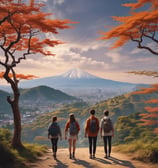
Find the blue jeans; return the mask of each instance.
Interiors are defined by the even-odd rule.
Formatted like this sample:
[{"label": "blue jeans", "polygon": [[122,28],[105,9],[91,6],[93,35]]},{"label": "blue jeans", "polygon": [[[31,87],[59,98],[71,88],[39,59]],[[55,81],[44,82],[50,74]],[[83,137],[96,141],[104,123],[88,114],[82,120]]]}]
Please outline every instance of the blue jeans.
[{"label": "blue jeans", "polygon": [[91,136],[88,137],[89,141],[89,152],[91,156],[92,153],[92,151],[94,155],[96,152],[96,146],[97,140],[97,136],[95,137],[89,137]]}]

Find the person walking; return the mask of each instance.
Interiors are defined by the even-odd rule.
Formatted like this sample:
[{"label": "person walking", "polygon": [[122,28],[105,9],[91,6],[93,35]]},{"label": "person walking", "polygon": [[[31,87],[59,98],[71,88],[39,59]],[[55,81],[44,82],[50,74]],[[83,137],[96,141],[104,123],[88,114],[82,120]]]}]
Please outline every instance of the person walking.
[{"label": "person walking", "polygon": [[52,147],[53,156],[55,160],[56,159],[57,147],[59,136],[61,141],[62,139],[62,135],[60,127],[58,123],[57,122],[57,116],[54,116],[52,119],[52,123],[49,124],[48,131],[48,139],[52,140],[51,141]]},{"label": "person walking", "polygon": [[80,129],[80,127],[78,122],[75,118],[74,114],[72,112],[69,116],[69,120],[67,122],[65,126],[65,137],[66,141],[68,138],[69,148],[69,157],[70,159],[74,158],[75,159],[76,144],[77,138],[78,140],[78,136]]},{"label": "person walking", "polygon": [[86,139],[88,135],[89,145],[89,149],[90,159],[94,159],[95,158],[96,148],[97,141],[97,137],[99,130],[99,121],[97,117],[95,117],[95,110],[93,109],[91,110],[90,111],[90,117],[86,120],[85,129],[85,137]]},{"label": "person walking", "polygon": [[100,134],[102,139],[103,137],[104,146],[105,158],[106,158],[110,157],[112,145],[111,142],[112,142],[112,138],[114,135],[114,130],[112,121],[109,116],[109,112],[110,111],[106,110],[104,112],[104,117],[101,119],[100,124]]}]

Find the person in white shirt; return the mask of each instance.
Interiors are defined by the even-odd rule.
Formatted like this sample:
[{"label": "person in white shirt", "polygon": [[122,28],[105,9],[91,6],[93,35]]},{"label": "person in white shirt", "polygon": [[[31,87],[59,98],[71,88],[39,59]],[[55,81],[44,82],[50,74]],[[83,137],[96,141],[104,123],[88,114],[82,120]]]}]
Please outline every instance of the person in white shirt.
[{"label": "person in white shirt", "polygon": [[101,119],[100,124],[100,135],[102,139],[103,137],[104,146],[105,158],[110,157],[112,145],[111,146],[112,138],[114,135],[114,131],[113,124],[109,116],[109,112],[110,111],[106,110],[104,112],[104,117]]}]

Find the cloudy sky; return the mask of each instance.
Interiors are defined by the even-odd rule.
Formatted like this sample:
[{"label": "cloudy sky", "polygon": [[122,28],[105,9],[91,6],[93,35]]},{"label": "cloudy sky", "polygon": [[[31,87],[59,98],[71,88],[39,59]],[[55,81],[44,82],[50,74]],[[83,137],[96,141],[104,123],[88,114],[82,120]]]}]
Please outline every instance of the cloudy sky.
[{"label": "cloudy sky", "polygon": [[110,30],[105,27],[108,26],[117,25],[117,23],[112,20],[111,16],[124,16],[128,15],[129,9],[120,5],[123,3],[131,2],[135,0],[36,0],[36,2],[41,1],[47,5],[42,9],[48,12],[53,13],[52,18],[65,19],[69,19],[80,23],[76,24],[74,29],[67,29],[63,30],[57,35],[46,34],[53,39],[59,39],[68,43],[66,43],[51,49],[51,51],[57,56],[51,57],[39,57],[35,62],[34,57],[28,57],[27,61],[24,61],[21,65],[17,67],[18,72],[27,74],[31,74],[42,77],[53,76],[58,75],[70,69],[75,68],[79,68],[87,72],[99,77],[120,81],[136,83],[156,83],[157,79],[152,77],[140,76],[126,73],[126,72],[136,70],[146,70],[157,71],[158,57],[153,55],[148,52],[144,50],[137,49],[134,43],[130,42],[123,47],[113,50],[109,50],[109,48],[112,44],[112,40],[105,41],[97,40],[100,36],[99,31],[105,31]]}]

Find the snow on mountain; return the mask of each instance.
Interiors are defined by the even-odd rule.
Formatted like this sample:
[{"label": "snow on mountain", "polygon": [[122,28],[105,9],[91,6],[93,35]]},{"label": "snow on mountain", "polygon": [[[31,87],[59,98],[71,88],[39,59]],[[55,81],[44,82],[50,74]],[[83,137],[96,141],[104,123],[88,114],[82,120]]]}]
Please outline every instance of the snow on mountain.
[{"label": "snow on mountain", "polygon": [[71,70],[56,76],[52,76],[48,77],[35,79],[27,81],[21,82],[19,83],[19,87],[22,88],[30,88],[43,85],[46,86],[60,90],[72,96],[74,96],[82,99],[88,101],[93,101],[93,102],[106,99],[110,97],[111,97],[125,93],[132,91],[136,89],[138,85],[126,82],[113,81],[113,80],[106,79],[95,76],[88,73],[79,69],[71,69]]},{"label": "snow on mountain", "polygon": [[60,89],[67,88],[74,88],[75,90],[81,88],[85,88],[83,89],[90,88],[99,88],[114,89],[118,90],[119,87],[126,89],[126,88],[130,88],[130,89],[136,86],[136,85],[129,83],[121,82],[105,79],[98,77],[97,77],[79,69],[72,69],[60,75],[56,76],[52,76],[44,78],[35,79],[27,81],[21,82],[20,81],[19,86],[23,88],[28,88],[43,85],[48,86],[54,88]]},{"label": "snow on mountain", "polygon": [[78,79],[85,78],[89,79],[92,78],[98,78],[86,72],[81,70],[82,69],[77,68],[75,69],[68,70],[67,72],[66,72],[60,75],[61,77],[68,78],[74,78]]}]

